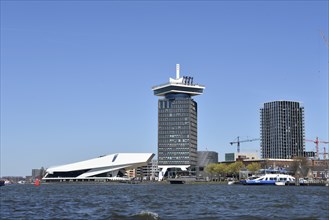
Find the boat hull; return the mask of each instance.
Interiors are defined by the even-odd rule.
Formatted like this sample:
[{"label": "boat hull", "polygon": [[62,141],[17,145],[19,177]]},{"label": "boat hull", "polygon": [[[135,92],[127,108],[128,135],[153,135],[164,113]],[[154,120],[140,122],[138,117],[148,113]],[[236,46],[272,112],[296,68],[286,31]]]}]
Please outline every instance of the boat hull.
[{"label": "boat hull", "polygon": [[241,182],[245,185],[275,185],[275,181],[270,181],[272,180],[268,181],[260,181],[248,180],[244,182]]}]

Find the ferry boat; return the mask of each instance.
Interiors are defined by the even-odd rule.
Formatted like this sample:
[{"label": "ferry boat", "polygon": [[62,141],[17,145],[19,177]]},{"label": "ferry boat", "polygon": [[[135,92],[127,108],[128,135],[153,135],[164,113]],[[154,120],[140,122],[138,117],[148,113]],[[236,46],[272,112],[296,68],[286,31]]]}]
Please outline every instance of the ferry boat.
[{"label": "ferry boat", "polygon": [[286,185],[290,183],[294,183],[295,182],[295,178],[293,176],[285,174],[266,174],[262,176],[255,179],[253,179],[241,180],[240,182],[245,185]]}]

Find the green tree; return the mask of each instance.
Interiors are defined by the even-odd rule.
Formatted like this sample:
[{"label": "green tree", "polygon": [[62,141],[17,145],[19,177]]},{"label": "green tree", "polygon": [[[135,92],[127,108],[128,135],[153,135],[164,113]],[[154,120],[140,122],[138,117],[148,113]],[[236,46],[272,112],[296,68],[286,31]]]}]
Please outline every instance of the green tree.
[{"label": "green tree", "polygon": [[213,174],[215,174],[216,173],[215,168],[217,164],[215,163],[210,163],[212,164],[208,164],[205,169],[206,172],[210,174],[211,178],[212,181]]},{"label": "green tree", "polygon": [[254,162],[248,165],[247,166],[246,168],[251,172],[254,173],[259,170],[261,169],[261,165],[258,163]]},{"label": "green tree", "polygon": [[218,164],[217,163],[215,167],[214,168],[214,172],[218,174],[219,177],[222,177],[226,175],[228,168],[228,166],[226,164],[222,163]]},{"label": "green tree", "polygon": [[228,173],[230,173],[234,176],[233,177],[239,176],[238,175],[240,171],[244,166],[244,165],[241,161],[237,161],[237,162],[232,163],[229,165],[228,166]]}]

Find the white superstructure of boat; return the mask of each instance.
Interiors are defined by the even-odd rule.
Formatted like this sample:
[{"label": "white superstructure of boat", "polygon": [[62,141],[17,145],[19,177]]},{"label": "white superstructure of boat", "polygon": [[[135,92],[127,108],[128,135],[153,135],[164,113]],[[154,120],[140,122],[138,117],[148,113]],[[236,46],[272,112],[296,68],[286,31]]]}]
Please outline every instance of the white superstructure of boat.
[{"label": "white superstructure of boat", "polygon": [[[241,183],[245,185],[276,185],[276,183],[277,181],[279,185],[285,185],[288,183],[293,183],[295,182],[295,178],[293,176],[285,174],[266,174],[262,176],[255,179],[249,180],[250,179],[244,180],[242,180]],[[283,183],[280,183],[281,182]]]}]

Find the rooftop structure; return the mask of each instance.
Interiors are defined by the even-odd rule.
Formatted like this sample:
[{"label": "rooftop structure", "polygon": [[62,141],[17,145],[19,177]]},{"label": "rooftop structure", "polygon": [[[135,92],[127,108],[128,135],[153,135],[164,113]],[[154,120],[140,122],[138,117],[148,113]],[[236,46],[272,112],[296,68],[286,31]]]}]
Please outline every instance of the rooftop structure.
[{"label": "rooftop structure", "polygon": [[154,90],[154,95],[159,96],[165,96],[169,94],[187,94],[190,96],[200,95],[203,94],[203,90],[205,89],[205,86],[197,84],[194,84],[193,79],[193,77],[187,76],[180,77],[180,65],[176,63],[176,77],[175,79],[171,78],[169,78],[169,82],[164,84],[159,85],[152,87],[153,92]]}]

